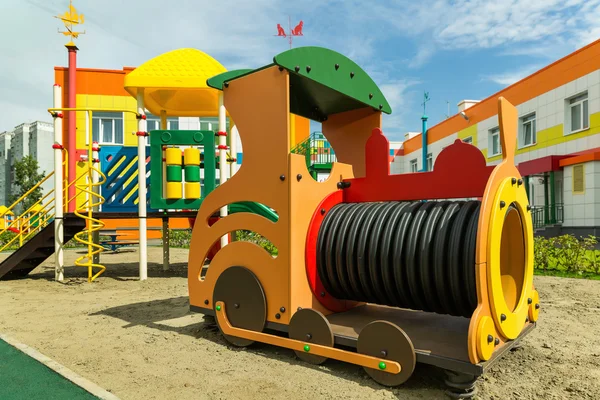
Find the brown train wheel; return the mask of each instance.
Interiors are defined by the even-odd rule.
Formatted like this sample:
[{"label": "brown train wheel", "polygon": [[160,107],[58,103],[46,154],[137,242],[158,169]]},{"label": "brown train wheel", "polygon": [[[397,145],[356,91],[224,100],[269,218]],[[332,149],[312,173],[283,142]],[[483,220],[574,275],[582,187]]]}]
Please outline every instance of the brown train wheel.
[{"label": "brown train wheel", "polygon": [[[262,287],[257,277],[248,268],[237,266],[232,266],[223,271],[218,278],[214,288],[213,297],[213,305],[222,300],[226,307],[227,317],[231,325],[238,328],[262,332],[265,325],[267,313],[266,298]],[[232,345],[243,347],[251,345],[254,341],[224,334],[224,336]]]},{"label": "brown train wheel", "polygon": [[[416,356],[412,342],[405,332],[396,325],[387,321],[373,321],[363,328],[359,335],[357,345],[357,351],[362,354],[398,362],[401,367],[401,372],[397,374],[388,373],[380,369],[365,368],[365,370],[370,377],[381,385],[388,386],[396,386],[401,384],[410,378],[414,370],[416,362]],[[384,362],[382,367],[385,368]]]},{"label": "brown train wheel", "polygon": [[[318,311],[311,309],[301,309],[294,314],[291,319],[289,325],[289,337],[306,343],[306,345],[315,344],[333,347],[334,343],[334,336],[328,320]],[[328,359],[325,357],[316,355],[303,351],[295,351],[296,355],[302,360],[312,364],[321,364]]]}]

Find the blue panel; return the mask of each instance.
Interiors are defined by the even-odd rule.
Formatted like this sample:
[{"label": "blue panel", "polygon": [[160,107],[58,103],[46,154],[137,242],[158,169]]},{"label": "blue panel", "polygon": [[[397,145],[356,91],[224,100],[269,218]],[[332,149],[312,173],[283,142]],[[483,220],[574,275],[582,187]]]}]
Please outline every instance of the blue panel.
[{"label": "blue panel", "polygon": [[[101,169],[106,177],[106,182],[102,185],[101,194],[106,199],[102,207],[102,211],[109,212],[138,212],[138,206],[133,202],[138,198],[137,187],[133,193],[125,202],[124,199],[127,195],[137,184],[139,178],[135,177],[125,188],[124,185],[138,169],[137,162],[128,169],[124,170],[137,156],[137,147],[130,147],[103,145],[100,150],[100,159]],[[148,188],[147,195],[147,211],[156,211],[150,208],[150,177],[146,177],[146,184]],[[109,173],[122,158],[123,160],[110,176]],[[150,157],[150,147],[146,146],[146,157]],[[147,164],[147,172],[150,172],[150,161]]]}]

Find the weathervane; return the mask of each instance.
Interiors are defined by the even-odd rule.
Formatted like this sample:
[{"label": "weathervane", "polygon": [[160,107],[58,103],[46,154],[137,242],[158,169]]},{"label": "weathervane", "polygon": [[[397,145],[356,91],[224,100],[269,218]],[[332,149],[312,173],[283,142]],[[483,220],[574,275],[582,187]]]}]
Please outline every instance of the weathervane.
[{"label": "weathervane", "polygon": [[274,36],[287,38],[291,49],[292,45],[293,37],[296,36],[303,36],[303,23],[302,19],[292,30],[291,25],[291,19],[289,16],[288,19],[289,32],[287,35],[281,24],[277,24],[277,35]]},{"label": "weathervane", "polygon": [[79,34],[85,34],[85,31],[81,32],[77,32],[72,29],[74,25],[84,24],[84,14],[78,14],[75,8],[72,4],[72,0],[70,0],[69,5],[69,10],[61,15],[55,16],[55,18],[59,19],[65,24],[66,31],[62,31],[58,30],[58,32],[66,36],[70,36],[72,41],[67,45],[74,45],[73,40],[74,39],[78,38]]},{"label": "weathervane", "polygon": [[426,116],[426,103],[430,100],[429,96],[429,92],[424,92],[424,100],[422,104],[423,108],[423,115]]}]

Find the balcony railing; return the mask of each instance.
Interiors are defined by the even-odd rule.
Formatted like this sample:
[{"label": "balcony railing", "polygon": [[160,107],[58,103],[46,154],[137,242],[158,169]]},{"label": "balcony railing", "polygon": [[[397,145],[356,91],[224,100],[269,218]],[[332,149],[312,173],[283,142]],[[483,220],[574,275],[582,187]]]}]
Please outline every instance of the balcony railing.
[{"label": "balcony railing", "polygon": [[558,203],[541,206],[532,206],[532,217],[534,229],[538,229],[547,226],[551,226],[560,223],[564,222],[564,207],[563,203]]},{"label": "balcony railing", "polygon": [[317,167],[331,168],[331,164],[337,160],[332,147],[323,134],[319,132],[312,132],[304,141],[300,143],[290,151],[295,154],[305,155],[307,166],[310,170],[311,167]]}]

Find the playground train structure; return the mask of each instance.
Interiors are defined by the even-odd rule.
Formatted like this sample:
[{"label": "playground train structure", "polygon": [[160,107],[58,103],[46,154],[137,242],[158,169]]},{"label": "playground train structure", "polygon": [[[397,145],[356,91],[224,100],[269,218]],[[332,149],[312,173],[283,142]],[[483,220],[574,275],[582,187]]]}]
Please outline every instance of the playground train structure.
[{"label": "playground train structure", "polygon": [[[272,64],[255,70],[231,71],[208,79],[208,85],[223,92],[225,106],[236,123],[244,148],[244,161],[235,175],[209,193],[199,207],[190,247],[188,276],[190,309],[214,317],[225,338],[235,346],[247,346],[257,341],[294,350],[300,359],[317,365],[330,358],[362,366],[375,381],[386,386],[398,386],[410,378],[417,362],[434,365],[448,371],[446,382],[456,397],[471,397],[476,379],[534,327],[539,313],[539,296],[533,285],[533,230],[526,190],[514,162],[517,122],[516,108],[503,98],[498,99],[502,162],[488,167],[480,150],[459,140],[442,151],[431,172],[389,175],[389,143],[380,129],[383,114],[392,110],[375,82],[352,60],[324,48],[307,47],[290,50],[275,56]],[[337,157],[327,181],[317,182],[310,176],[303,156],[290,153],[290,113],[318,121]],[[271,241],[277,249],[276,257],[252,242],[234,241],[219,249],[207,267],[204,262],[209,251],[224,236],[239,230],[256,232]],[[274,210],[276,219],[248,212],[233,213],[210,224],[210,218],[224,206],[251,201]]]}]

